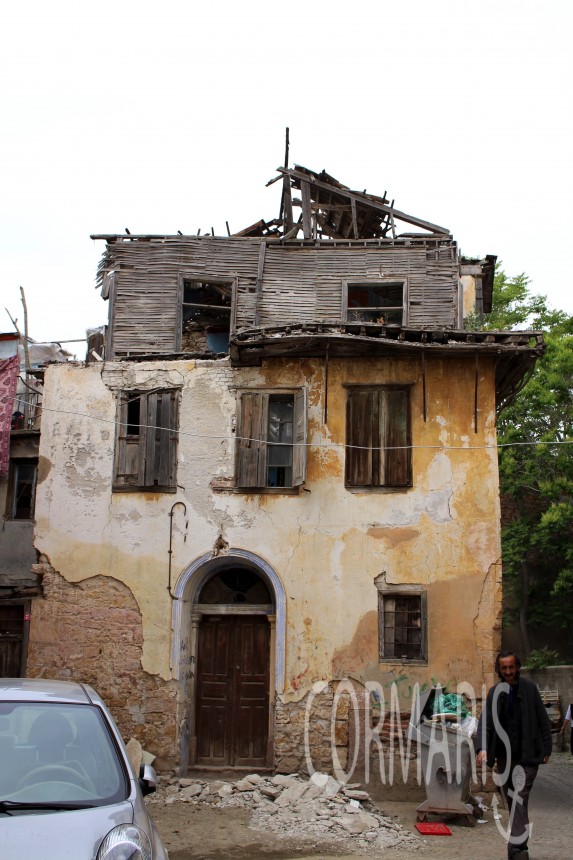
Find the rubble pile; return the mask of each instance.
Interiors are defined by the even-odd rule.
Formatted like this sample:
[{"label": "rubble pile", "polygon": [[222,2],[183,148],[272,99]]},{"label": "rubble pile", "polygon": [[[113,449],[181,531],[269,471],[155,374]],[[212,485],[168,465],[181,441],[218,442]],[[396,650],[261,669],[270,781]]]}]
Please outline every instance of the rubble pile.
[{"label": "rubble pile", "polygon": [[250,825],[253,829],[270,830],[283,837],[318,840],[332,840],[345,846],[349,852],[367,849],[369,853],[393,847],[421,847],[421,840],[404,828],[394,819],[383,814],[373,806],[367,792],[360,789],[360,784],[343,784],[327,774],[316,772],[308,780],[298,775],[261,776],[255,773],[232,782],[171,777],[160,785],[157,792],[146,799],[149,804],[163,803],[170,804],[183,802],[207,804],[219,807],[239,806],[251,810],[252,814]]}]

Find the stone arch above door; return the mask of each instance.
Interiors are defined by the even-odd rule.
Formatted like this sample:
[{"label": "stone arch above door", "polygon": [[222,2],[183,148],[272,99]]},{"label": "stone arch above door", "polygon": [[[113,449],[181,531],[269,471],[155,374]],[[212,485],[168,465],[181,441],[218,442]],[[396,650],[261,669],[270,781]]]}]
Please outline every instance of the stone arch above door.
[{"label": "stone arch above door", "polygon": [[210,552],[194,560],[181,574],[174,588],[173,613],[172,619],[173,629],[171,652],[171,668],[173,677],[182,681],[182,653],[188,649],[189,643],[192,609],[203,587],[214,573],[228,568],[239,567],[251,569],[261,577],[268,587],[274,602],[276,622],[275,663],[275,689],[278,694],[283,693],[285,680],[286,610],[286,601],[284,589],[276,572],[264,559],[244,549],[231,548],[223,555],[213,557]]}]

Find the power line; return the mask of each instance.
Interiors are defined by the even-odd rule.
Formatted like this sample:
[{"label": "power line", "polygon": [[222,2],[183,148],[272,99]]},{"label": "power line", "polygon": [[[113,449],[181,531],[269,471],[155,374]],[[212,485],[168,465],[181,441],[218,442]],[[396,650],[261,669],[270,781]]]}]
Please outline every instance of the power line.
[{"label": "power line", "polygon": [[[373,450],[427,450],[452,451],[496,450],[513,447],[569,445],[573,444],[573,439],[548,441],[538,440],[518,442],[498,443],[487,445],[426,445],[382,446],[365,446],[349,445],[345,443],[325,442],[276,442],[231,434],[201,434],[167,426],[139,424],[138,428],[169,432],[192,439],[201,439],[227,441],[232,442],[236,440],[244,442],[261,443],[268,445],[334,449]],[[79,411],[58,409],[38,405],[37,408],[51,413],[85,418],[116,426],[134,426],[132,422],[122,422]]]}]

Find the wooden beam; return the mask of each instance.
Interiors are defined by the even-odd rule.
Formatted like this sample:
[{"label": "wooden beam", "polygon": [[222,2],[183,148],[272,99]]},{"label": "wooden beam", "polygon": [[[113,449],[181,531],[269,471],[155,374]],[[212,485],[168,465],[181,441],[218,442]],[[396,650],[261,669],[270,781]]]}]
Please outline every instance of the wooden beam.
[{"label": "wooden beam", "polygon": [[433,232],[449,235],[449,229],[432,223],[400,211],[390,206],[384,205],[367,196],[341,188],[332,186],[319,180],[310,178],[306,175],[294,170],[287,170],[283,168],[278,168],[279,172],[287,174],[301,182],[301,187],[303,183],[311,183],[318,188],[333,192],[350,200],[354,199],[357,204],[369,207],[405,222]]},{"label": "wooden beam", "polygon": [[256,327],[260,324],[260,301],[262,294],[263,277],[266,248],[266,242],[262,241],[260,246],[259,253],[256,286],[255,322]]},{"label": "wooden beam", "polygon": [[351,201],[352,221],[352,226],[354,234],[354,238],[357,239],[359,238],[357,218],[356,207],[356,201],[352,197]]},{"label": "wooden beam", "polygon": [[303,234],[305,239],[308,239],[312,237],[312,224],[311,209],[310,184],[308,180],[305,179],[301,181],[302,203],[303,229]]},{"label": "wooden beam", "polygon": [[290,231],[293,226],[293,214],[290,179],[285,175],[283,183],[283,216],[285,229],[285,233]]},{"label": "wooden beam", "polygon": [[338,233],[336,231],[327,221],[325,217],[320,214],[317,214],[316,219],[321,231],[330,237],[334,239],[344,239],[345,237]]}]

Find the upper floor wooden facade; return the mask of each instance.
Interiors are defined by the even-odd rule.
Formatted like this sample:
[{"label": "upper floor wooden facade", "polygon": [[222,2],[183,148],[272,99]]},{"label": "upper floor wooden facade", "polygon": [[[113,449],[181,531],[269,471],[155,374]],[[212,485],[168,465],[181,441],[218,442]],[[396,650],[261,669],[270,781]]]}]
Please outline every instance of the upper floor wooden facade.
[{"label": "upper floor wooden facade", "polygon": [[[229,354],[234,365],[249,365],[276,356],[395,355],[397,351],[457,355],[487,354],[496,359],[498,402],[502,405],[518,390],[542,348],[542,338],[535,333],[465,331],[463,318],[470,312],[490,311],[495,257],[469,261],[460,257],[456,242],[447,229],[399,211],[386,198],[349,190],[323,171],[320,175],[299,167],[278,169],[283,188],[280,217],[270,222],[261,221],[234,235],[96,235],[108,243],[97,273],[103,296],[111,302],[104,357],[112,359],[178,355],[209,357]],[[396,233],[398,220],[423,232]],[[292,212],[297,205],[302,211],[297,221]],[[301,199],[293,197],[293,190],[301,192]]]}]

